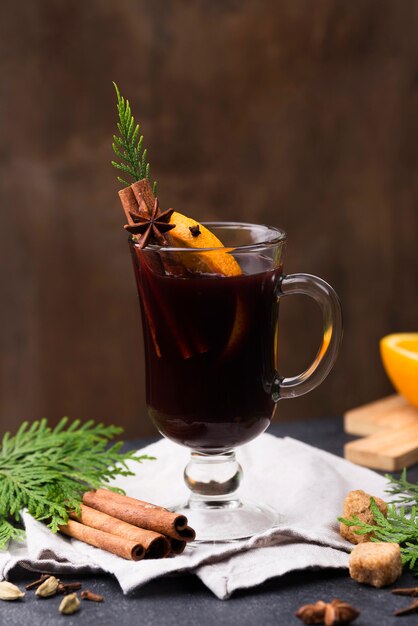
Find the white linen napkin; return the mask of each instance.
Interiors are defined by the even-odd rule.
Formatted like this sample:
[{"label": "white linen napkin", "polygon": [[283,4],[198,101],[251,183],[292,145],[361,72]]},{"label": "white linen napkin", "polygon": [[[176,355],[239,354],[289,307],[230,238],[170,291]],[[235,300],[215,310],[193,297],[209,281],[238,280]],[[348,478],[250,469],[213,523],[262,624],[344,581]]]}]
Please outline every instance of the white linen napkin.
[{"label": "white linen napkin", "polygon": [[[357,466],[345,460],[290,438],[279,438],[266,434],[237,450],[237,457],[243,467],[244,475],[241,491],[242,497],[271,506],[281,515],[283,522],[277,527],[244,541],[219,544],[195,544],[187,547],[183,554],[172,558],[130,562],[74,539],[51,533],[44,524],[37,522],[25,512],[24,519],[27,538],[24,544],[12,543],[8,551],[0,554],[0,578],[6,578],[18,564],[30,569],[69,574],[88,572],[105,572],[114,574],[125,594],[159,576],[193,571],[218,598],[226,599],[237,589],[252,587],[272,578],[291,571],[315,567],[348,568],[348,553],[351,545],[340,537],[336,518],[341,514],[343,501],[348,491],[360,488],[376,496],[384,497],[385,479],[374,472]],[[128,495],[168,507],[187,500],[187,492],[182,477],[190,453],[187,449],[163,439],[138,452],[154,456],[158,460],[129,464],[136,476],[117,479],[116,484],[126,490]]]}]

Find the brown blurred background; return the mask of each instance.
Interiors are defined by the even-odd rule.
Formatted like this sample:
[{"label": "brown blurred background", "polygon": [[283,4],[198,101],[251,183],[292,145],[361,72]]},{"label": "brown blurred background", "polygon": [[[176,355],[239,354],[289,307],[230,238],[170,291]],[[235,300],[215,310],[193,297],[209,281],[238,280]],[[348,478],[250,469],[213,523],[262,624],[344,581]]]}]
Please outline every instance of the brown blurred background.
[{"label": "brown blurred background", "polygon": [[[138,115],[162,202],[199,219],[233,219],[269,223],[289,231],[286,272],[301,271],[318,274],[330,282],[341,296],[345,317],[345,339],[337,366],[324,384],[308,396],[279,404],[278,419],[329,416],[391,392],[378,355],[378,339],[388,332],[418,330],[418,36],[418,2],[405,0],[116,0],[39,0],[25,3],[3,0],[0,26],[1,198],[0,249],[0,430],[13,429],[22,418],[92,417],[126,426],[128,436],[153,432],[144,405],[144,371],[138,303],[126,240],[110,146],[116,118],[112,80],[116,80]],[[282,302],[280,372],[292,375],[309,363],[319,342],[320,316],[313,303],[297,297]]]}]

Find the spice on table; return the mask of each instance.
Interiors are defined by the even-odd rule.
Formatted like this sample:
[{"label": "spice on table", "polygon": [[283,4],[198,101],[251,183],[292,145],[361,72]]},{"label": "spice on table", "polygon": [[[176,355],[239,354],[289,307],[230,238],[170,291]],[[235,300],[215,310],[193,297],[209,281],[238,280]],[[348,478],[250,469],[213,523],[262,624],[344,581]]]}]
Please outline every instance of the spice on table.
[{"label": "spice on table", "polygon": [[104,489],[87,492],[83,495],[83,501],[78,512],[72,511],[68,523],[59,527],[62,533],[126,559],[137,561],[144,558],[152,559],[181,554],[189,541],[195,540],[195,532],[188,524],[187,518],[183,515],[177,514],[161,507]]},{"label": "spice on table", "polygon": [[95,491],[86,492],[83,496],[83,503],[88,506],[138,527],[160,533],[186,542],[195,540],[195,531],[188,524],[187,518],[183,515],[172,512],[162,507],[130,497],[126,496],[104,489],[99,489]]},{"label": "spice on table", "polygon": [[304,605],[299,608],[295,615],[305,624],[322,624],[324,619],[325,613],[326,603],[320,600],[315,603],[316,604]]},{"label": "spice on table", "polygon": [[37,587],[45,581],[50,575],[51,574],[42,574],[41,577],[34,581],[26,585],[24,589],[29,590],[33,589]]},{"label": "spice on table", "polygon": [[162,558],[168,555],[170,548],[169,540],[163,535],[150,530],[146,530],[133,525],[90,507],[83,504],[81,504],[79,516],[73,512],[70,516],[86,526],[120,537],[125,541],[134,541],[138,548],[143,547],[143,552],[142,556],[148,558]]},{"label": "spice on table", "polygon": [[86,590],[81,592],[81,599],[96,602],[102,602],[104,601],[104,597],[89,590]]},{"label": "spice on table", "polygon": [[415,588],[398,588],[392,589],[392,593],[396,595],[407,596],[417,597],[418,595],[418,587],[413,587]]},{"label": "spice on table", "polygon": [[396,616],[404,616],[416,613],[418,613],[418,601],[414,601],[412,604],[407,607],[398,610],[394,612],[395,617]]},{"label": "spice on table", "polygon": [[53,576],[49,576],[36,590],[35,594],[39,597],[45,598],[50,597],[56,594],[60,582],[57,578]]},{"label": "spice on table", "polygon": [[20,590],[17,586],[7,581],[0,581],[0,600],[11,601],[17,600],[24,597],[25,593]]},{"label": "spice on table", "polygon": [[68,520],[67,524],[59,527],[61,532],[71,537],[82,541],[88,544],[112,553],[122,558],[130,560],[137,561],[143,558],[145,554],[143,547],[136,542],[124,539],[116,535],[96,529],[72,520]]},{"label": "spice on table", "polygon": [[402,562],[400,549],[399,545],[395,543],[375,542],[357,544],[352,551],[349,558],[349,572],[351,577],[358,582],[370,585],[379,588],[386,586],[393,583],[398,579],[402,572]]},{"label": "spice on table", "polygon": [[320,600],[314,604],[301,606],[295,615],[305,624],[323,624],[326,626],[343,626],[349,624],[355,620],[360,613],[356,608],[343,601],[338,599],[334,599],[330,603],[326,603]]},{"label": "spice on table", "polygon": [[186,541],[176,539],[172,538],[168,538],[170,543],[171,547],[169,554],[169,556],[172,555],[177,555],[181,554],[185,550],[187,543]]},{"label": "spice on table", "polygon": [[336,599],[326,605],[324,622],[325,626],[333,626],[349,624],[355,620],[359,615],[359,611],[354,607],[338,599]]},{"label": "spice on table", "polygon": [[66,594],[76,591],[80,589],[83,583],[79,582],[63,583],[64,582],[60,581],[57,588],[57,593]]},{"label": "spice on table", "polygon": [[[355,490],[349,492],[344,501],[343,513],[342,517],[349,520],[354,517],[367,524],[374,524],[374,517],[371,508],[371,496],[362,490]],[[360,534],[356,534],[355,530],[358,530],[358,526],[347,526],[344,522],[340,522],[340,535],[352,543],[357,544],[365,542],[369,542],[373,535],[372,533]],[[385,517],[387,515],[388,505],[381,499],[375,496],[374,500],[378,508]]]},{"label": "spice on table", "polygon": [[80,607],[80,601],[76,593],[74,593],[64,596],[59,606],[59,612],[66,615],[70,615],[78,611]]}]

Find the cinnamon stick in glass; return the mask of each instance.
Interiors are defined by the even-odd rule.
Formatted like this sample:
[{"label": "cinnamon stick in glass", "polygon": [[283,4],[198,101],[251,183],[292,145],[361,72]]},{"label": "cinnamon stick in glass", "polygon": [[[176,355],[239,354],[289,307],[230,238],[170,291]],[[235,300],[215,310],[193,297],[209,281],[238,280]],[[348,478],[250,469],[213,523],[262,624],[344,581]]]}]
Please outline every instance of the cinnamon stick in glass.
[{"label": "cinnamon stick in glass", "polygon": [[166,509],[158,506],[104,489],[99,489],[95,491],[86,492],[83,497],[83,502],[88,506],[141,528],[154,531],[182,541],[193,541],[195,538],[195,531],[188,524],[187,518],[183,515],[177,514]]},{"label": "cinnamon stick in glass", "polygon": [[124,210],[126,219],[128,224],[133,224],[134,222],[130,212],[135,212],[138,205],[138,203],[131,187],[130,186],[123,189],[118,192],[121,203]]},{"label": "cinnamon stick in glass", "polygon": [[[155,200],[151,185],[148,180],[142,179],[123,189],[118,192],[127,221],[129,225],[135,224],[131,213],[142,213],[145,217],[152,212]],[[144,311],[147,320],[157,356],[161,358],[161,354],[157,338],[156,325],[152,313],[151,306],[145,293],[143,284],[137,279],[138,290],[141,295],[141,301]],[[178,329],[174,327],[170,315],[165,311],[164,303],[158,302],[158,306],[163,313],[167,324],[171,331],[178,345],[180,351],[184,359],[190,358],[194,353],[192,347],[189,346],[187,338],[180,337],[178,333]],[[131,249],[134,263],[139,263],[141,266],[141,272],[145,272],[148,263],[157,265],[151,270],[164,273],[159,257],[148,251],[147,255],[143,258]],[[177,263],[173,264],[168,256],[165,260],[170,273],[182,275],[187,273],[183,267]],[[198,349],[201,352],[207,351],[206,346]],[[153,293],[153,298],[158,297],[158,294]],[[147,281],[148,287],[153,284]]]},{"label": "cinnamon stick in glass", "polygon": [[[138,205],[140,204],[142,199],[147,207],[149,212],[152,211],[156,197],[154,195],[152,186],[148,180],[145,178],[140,180],[133,183],[130,187],[130,189]],[[119,193],[122,204],[124,199],[121,194],[122,190]]]},{"label": "cinnamon stick in glass", "polygon": [[88,544],[112,553],[118,556],[129,560],[138,561],[144,558],[145,554],[145,550],[143,546],[132,540],[127,540],[116,535],[101,531],[70,519],[67,524],[60,527],[61,532],[73,538],[78,539]]},{"label": "cinnamon stick in glass", "polygon": [[167,538],[161,534],[150,530],[143,529],[111,516],[103,512],[82,504],[81,507],[81,512],[78,517],[75,512],[71,513],[71,517],[85,525],[117,536],[123,539],[135,542],[137,545],[142,546],[145,552],[145,558],[162,558],[168,555],[172,548]]}]

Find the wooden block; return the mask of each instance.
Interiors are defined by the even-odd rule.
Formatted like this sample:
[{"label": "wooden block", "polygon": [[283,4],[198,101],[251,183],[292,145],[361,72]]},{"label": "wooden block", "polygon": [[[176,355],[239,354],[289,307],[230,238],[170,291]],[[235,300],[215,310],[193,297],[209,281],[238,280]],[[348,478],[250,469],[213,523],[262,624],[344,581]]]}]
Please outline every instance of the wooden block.
[{"label": "wooden block", "polygon": [[353,462],[367,467],[389,471],[397,471],[414,464],[418,462],[418,425],[414,424],[397,429],[389,429],[355,441],[345,444],[344,453],[345,458]]},{"label": "wooden block", "polygon": [[345,458],[355,463],[376,469],[391,471],[397,471],[418,462],[418,409],[414,407],[398,394],[383,399],[349,411],[344,416],[344,428],[347,433],[363,436],[367,435],[363,438],[346,444],[344,451]]},{"label": "wooden block", "polygon": [[344,416],[344,429],[346,433],[363,436],[369,435],[389,429],[418,424],[418,409],[413,406],[402,397],[398,395],[393,395],[388,397],[357,408],[346,412]]}]

